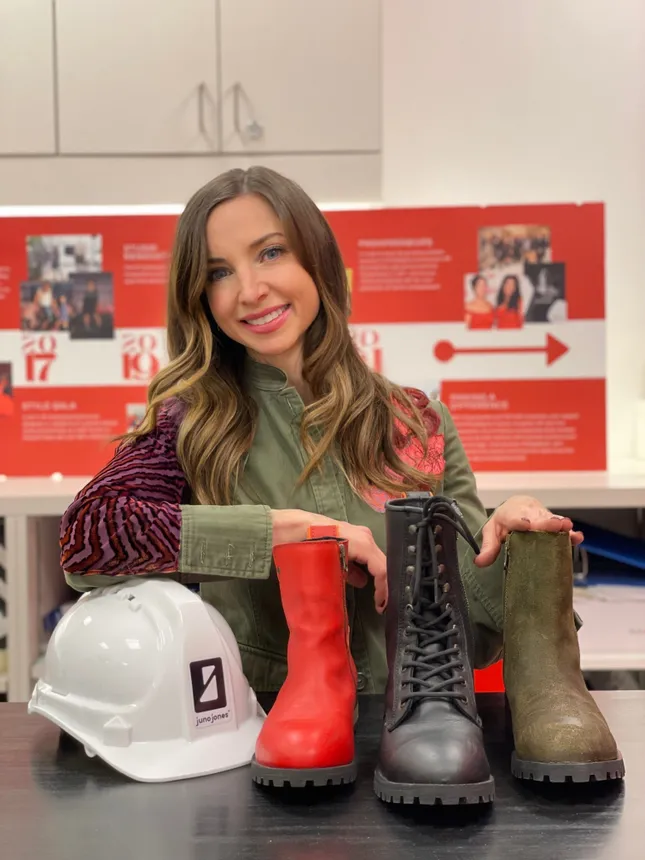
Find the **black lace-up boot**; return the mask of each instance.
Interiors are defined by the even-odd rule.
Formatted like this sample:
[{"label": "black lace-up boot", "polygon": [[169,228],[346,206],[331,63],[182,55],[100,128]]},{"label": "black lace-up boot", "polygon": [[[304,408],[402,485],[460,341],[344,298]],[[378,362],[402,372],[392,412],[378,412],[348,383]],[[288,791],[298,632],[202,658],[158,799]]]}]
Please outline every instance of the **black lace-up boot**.
[{"label": "black lace-up boot", "polygon": [[457,534],[462,535],[479,552],[455,502],[446,498],[420,493],[386,503],[388,585],[389,593],[386,617],[386,642],[389,673],[386,691],[384,722],[374,783],[375,792],[385,802],[431,804],[462,804],[491,802],[494,797],[494,784],[483,743],[481,724],[475,701],[472,664],[473,646],[468,617],[467,602],[458,567]]}]

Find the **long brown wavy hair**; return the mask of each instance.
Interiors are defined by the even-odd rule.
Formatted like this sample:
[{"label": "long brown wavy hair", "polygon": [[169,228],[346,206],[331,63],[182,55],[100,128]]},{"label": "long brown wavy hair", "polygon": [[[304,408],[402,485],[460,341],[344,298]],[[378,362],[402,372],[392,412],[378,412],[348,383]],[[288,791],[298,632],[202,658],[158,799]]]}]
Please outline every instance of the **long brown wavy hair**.
[{"label": "long brown wavy hair", "polygon": [[300,432],[308,460],[299,481],[304,482],[328,453],[334,456],[356,491],[376,488],[392,494],[430,488],[431,478],[398,456],[403,444],[413,439],[427,451],[428,437],[437,427],[436,415],[429,407],[419,409],[412,395],[368,368],[355,347],[348,324],[349,296],[345,267],[333,233],[320,210],[296,183],[265,167],[255,166],[247,170],[233,169],[212,180],[193,195],[179,219],[172,257],[168,298],[167,344],[169,361],[149,385],[147,414],[136,430],[122,437],[126,445],[154,430],[160,406],[171,398],[182,402],[183,414],[177,440],[177,456],[193,493],[200,504],[230,504],[242,474],[244,458],[252,446],[257,420],[257,405],[249,393],[244,375],[245,349],[217,328],[206,299],[208,248],[206,238],[206,223],[215,206],[244,194],[259,194],[272,206],[280,220],[292,252],[312,278],[320,295],[320,311],[304,337],[303,375],[313,395],[313,402],[304,409]]}]

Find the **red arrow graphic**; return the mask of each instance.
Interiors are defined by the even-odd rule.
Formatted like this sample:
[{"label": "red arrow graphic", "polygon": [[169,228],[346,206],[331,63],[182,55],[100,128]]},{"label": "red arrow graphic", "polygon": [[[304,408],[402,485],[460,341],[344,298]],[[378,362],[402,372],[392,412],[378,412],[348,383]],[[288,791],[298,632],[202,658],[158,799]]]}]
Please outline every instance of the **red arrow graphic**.
[{"label": "red arrow graphic", "polygon": [[443,362],[449,362],[455,355],[464,354],[492,354],[511,353],[515,354],[526,353],[546,353],[546,365],[550,365],[569,351],[569,347],[553,336],[547,333],[545,346],[518,347],[503,347],[499,346],[481,347],[457,347],[452,342],[445,340],[436,342],[434,349],[434,354],[437,360]]}]

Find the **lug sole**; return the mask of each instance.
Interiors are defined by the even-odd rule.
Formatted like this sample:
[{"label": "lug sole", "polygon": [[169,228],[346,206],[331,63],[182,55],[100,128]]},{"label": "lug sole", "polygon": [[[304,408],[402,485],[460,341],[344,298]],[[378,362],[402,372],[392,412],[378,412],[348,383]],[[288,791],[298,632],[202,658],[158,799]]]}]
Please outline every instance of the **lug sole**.
[{"label": "lug sole", "polygon": [[495,783],[493,777],[483,782],[466,784],[434,784],[400,783],[388,781],[378,770],[374,775],[374,792],[384,803],[407,804],[413,804],[427,806],[488,804],[494,802],[495,792]]},{"label": "lug sole", "polygon": [[262,765],[253,758],[251,765],[251,773],[252,779],[256,784],[274,788],[299,788],[339,786],[353,783],[357,777],[357,764],[356,759],[349,764],[332,767],[307,769],[285,768],[275,768]]},{"label": "lug sole", "polygon": [[625,766],[622,758],[612,761],[581,763],[575,762],[549,763],[525,760],[519,759],[514,752],[511,759],[511,771],[514,777],[523,780],[529,781],[559,783],[584,783],[601,782],[624,779],[625,774]]}]

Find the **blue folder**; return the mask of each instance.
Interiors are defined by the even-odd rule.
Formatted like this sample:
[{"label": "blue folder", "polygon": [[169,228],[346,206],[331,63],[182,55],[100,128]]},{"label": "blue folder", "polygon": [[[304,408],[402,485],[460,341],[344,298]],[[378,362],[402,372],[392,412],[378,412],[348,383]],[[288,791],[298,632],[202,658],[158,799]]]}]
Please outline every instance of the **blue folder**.
[{"label": "blue folder", "polygon": [[586,579],[576,581],[576,586],[588,586],[605,584],[645,586],[645,541],[622,536],[605,529],[579,522],[574,527],[584,533],[584,540],[581,548],[587,551],[589,558],[589,571]]},{"label": "blue folder", "polygon": [[582,546],[590,555],[594,555],[617,562],[645,571],[645,541],[622,536],[608,530],[578,522],[575,527],[584,533],[584,541]]}]

